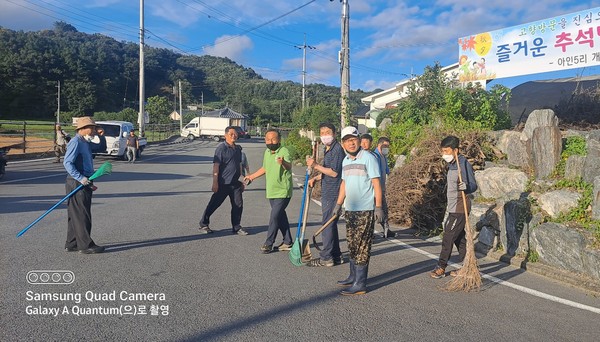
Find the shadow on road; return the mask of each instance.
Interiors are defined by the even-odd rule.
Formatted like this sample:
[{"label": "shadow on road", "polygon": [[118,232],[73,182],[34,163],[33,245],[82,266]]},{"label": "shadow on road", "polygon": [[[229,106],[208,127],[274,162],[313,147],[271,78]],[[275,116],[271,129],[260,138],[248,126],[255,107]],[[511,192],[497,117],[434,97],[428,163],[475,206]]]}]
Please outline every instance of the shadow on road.
[{"label": "shadow on road", "polygon": [[[218,230],[211,234],[201,234],[171,237],[153,239],[147,240],[110,243],[105,243],[104,245],[106,249],[105,253],[121,252],[129,249],[142,248],[179,243],[213,238],[217,238],[234,236],[229,229],[225,229],[221,230]],[[248,231],[249,235],[254,235],[266,231],[268,227],[264,226],[259,226],[257,227],[246,227],[245,229]]]}]

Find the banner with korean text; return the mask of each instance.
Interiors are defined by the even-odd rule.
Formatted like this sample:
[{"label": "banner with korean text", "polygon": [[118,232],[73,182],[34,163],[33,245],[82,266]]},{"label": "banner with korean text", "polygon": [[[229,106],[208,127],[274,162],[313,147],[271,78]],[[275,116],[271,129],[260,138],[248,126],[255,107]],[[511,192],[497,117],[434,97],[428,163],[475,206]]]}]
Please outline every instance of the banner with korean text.
[{"label": "banner with korean text", "polygon": [[463,82],[508,77],[600,65],[600,50],[596,46],[600,46],[600,7],[592,9],[489,32],[463,37],[458,40],[459,50],[459,80]]}]

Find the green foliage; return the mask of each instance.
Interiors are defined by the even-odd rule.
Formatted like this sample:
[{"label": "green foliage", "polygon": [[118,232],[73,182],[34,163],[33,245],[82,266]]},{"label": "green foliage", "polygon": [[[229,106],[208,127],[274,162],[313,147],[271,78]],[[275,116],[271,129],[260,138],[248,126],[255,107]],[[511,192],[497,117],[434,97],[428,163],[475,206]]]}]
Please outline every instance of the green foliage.
[{"label": "green foliage", "polygon": [[533,250],[530,249],[527,253],[526,258],[527,261],[533,263],[538,262],[539,260],[539,255],[537,251]]},{"label": "green foliage", "polygon": [[570,222],[575,223],[584,228],[592,231],[596,240],[594,245],[600,245],[600,220],[593,220],[589,209],[591,206],[593,199],[593,185],[584,181],[580,176],[578,179],[572,180],[560,180],[556,182],[555,187],[558,189],[563,189],[567,188],[579,191],[582,195],[576,207],[571,209],[569,212],[560,214],[558,218],[551,221],[562,223],[566,223]]},{"label": "green foliage", "polygon": [[287,138],[283,139],[282,145],[289,149],[292,160],[299,160],[303,162],[305,161],[305,157],[312,154],[312,147],[310,139],[305,137],[301,137],[298,130],[291,130]]},{"label": "green foliage", "polygon": [[[16,31],[0,28],[0,102],[2,119],[27,119],[32,118],[53,119],[56,108],[57,82],[61,81],[61,112],[71,112],[73,116],[89,115],[94,112],[117,112],[126,107],[136,108],[138,96],[137,86],[139,49],[137,43],[119,42],[109,37],[99,34],[92,35],[79,32],[72,26],[60,21],[53,29],[34,32]],[[251,120],[259,116],[258,124],[278,123],[281,117],[283,122],[292,122],[292,112],[301,106],[301,84],[289,81],[271,81],[264,79],[250,68],[246,68],[226,58],[208,56],[180,55],[168,49],[145,47],[145,89],[147,97],[166,96],[172,101],[172,87],[181,79],[184,106],[189,104],[214,103],[222,107],[226,105],[239,112],[249,115]],[[339,100],[339,88],[317,84],[306,85],[307,108],[316,103],[325,103],[336,107]],[[350,92],[349,108],[359,107],[361,97],[370,95],[360,90]]]},{"label": "green foliage", "polygon": [[319,132],[319,125],[324,122],[333,124],[339,131],[340,119],[339,109],[336,105],[330,104],[320,103],[313,106],[305,108],[304,111],[298,110],[293,113],[293,126],[297,128],[302,128]]},{"label": "green foliage", "polygon": [[440,66],[437,62],[434,66],[427,66],[421,76],[417,78],[415,82],[409,84],[408,97],[400,102],[395,112],[390,114],[394,122],[400,122],[408,120],[417,125],[427,125],[451,127],[461,127],[467,129],[502,129],[510,127],[510,118],[507,108],[502,108],[502,101],[508,103],[510,96],[510,89],[497,84],[488,91],[475,87],[470,84],[465,87],[445,75]]},{"label": "green foliage", "polygon": [[390,151],[393,155],[399,155],[401,154],[408,155],[412,147],[416,145],[419,140],[423,138],[424,134],[423,126],[411,120],[404,120],[402,121],[396,121],[387,127],[386,133],[391,142]]},{"label": "green foliage", "polygon": [[564,177],[565,174],[566,162],[569,157],[575,155],[585,156],[587,154],[587,150],[586,141],[584,137],[578,136],[570,136],[565,139],[563,150],[561,154],[561,159],[553,172],[552,177],[558,178],[559,177]]},{"label": "green foliage", "polygon": [[148,112],[150,119],[150,123],[170,123],[171,121],[169,114],[173,111],[172,107],[167,98],[160,96],[154,96],[147,99],[147,103],[144,109]]}]

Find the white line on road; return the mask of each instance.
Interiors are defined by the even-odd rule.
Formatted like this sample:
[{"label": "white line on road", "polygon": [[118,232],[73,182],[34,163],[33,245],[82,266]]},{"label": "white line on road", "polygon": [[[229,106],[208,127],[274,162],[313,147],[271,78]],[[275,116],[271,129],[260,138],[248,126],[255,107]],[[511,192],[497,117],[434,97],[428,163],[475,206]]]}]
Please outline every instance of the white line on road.
[{"label": "white line on road", "polygon": [[[541,298],[566,305],[576,308],[600,314],[600,308],[593,307],[555,296],[523,286],[515,284],[481,272],[482,277],[500,285],[503,285],[522,292]],[[397,239],[387,239],[393,243],[405,247],[434,260],[438,260],[438,256],[403,242]],[[459,269],[460,265],[453,263],[452,262],[448,264]],[[317,200],[313,199],[311,200],[321,206],[321,202]]]},{"label": "white line on road", "polygon": [[[506,286],[531,295],[541,298],[559,303],[580,309],[600,314],[600,308],[593,307],[555,296],[544,293],[543,292],[528,288],[524,286],[518,285],[481,272],[482,277],[498,284]],[[397,239],[387,239],[391,242],[412,250],[434,260],[438,260],[438,256],[403,242]],[[452,266],[457,268],[461,266],[454,263],[448,263]]]}]

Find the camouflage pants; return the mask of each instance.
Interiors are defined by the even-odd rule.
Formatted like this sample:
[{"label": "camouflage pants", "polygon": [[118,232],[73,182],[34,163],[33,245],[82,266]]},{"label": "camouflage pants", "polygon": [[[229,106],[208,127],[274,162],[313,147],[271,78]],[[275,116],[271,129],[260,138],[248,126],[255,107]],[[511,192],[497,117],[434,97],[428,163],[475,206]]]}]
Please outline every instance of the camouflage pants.
[{"label": "camouflage pants", "polygon": [[355,260],[355,264],[362,266],[367,265],[369,262],[373,238],[374,226],[375,222],[374,215],[374,211],[346,211],[345,213],[347,242],[350,259]]}]

